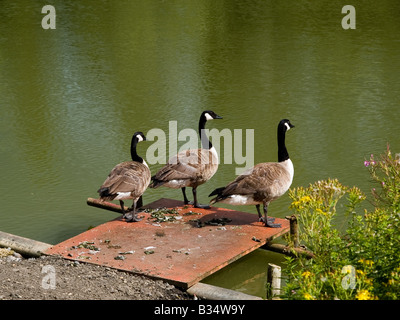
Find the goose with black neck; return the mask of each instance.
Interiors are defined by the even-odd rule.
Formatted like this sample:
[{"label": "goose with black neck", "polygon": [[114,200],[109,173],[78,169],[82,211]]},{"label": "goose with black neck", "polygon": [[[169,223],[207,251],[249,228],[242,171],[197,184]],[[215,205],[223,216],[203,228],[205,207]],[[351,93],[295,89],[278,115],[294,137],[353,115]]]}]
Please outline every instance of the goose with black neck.
[{"label": "goose with black neck", "polygon": [[[282,196],[288,190],[292,183],[294,174],[294,168],[285,144],[285,140],[286,132],[294,127],[288,119],[284,119],[279,122],[277,131],[278,149],[278,162],[274,162],[260,163],[247,170],[226,186],[214,190],[209,196],[217,196],[210,201],[210,205],[218,202],[236,205],[255,205],[259,216],[259,221],[263,222],[265,226],[275,228],[281,227],[281,225],[274,223],[275,218],[268,218],[268,207],[271,201],[275,200]],[[260,208],[261,203],[263,206],[264,216],[261,215]]]},{"label": "goose with black neck", "polygon": [[211,208],[207,205],[199,204],[197,197],[197,187],[208,181],[217,171],[219,162],[218,155],[215,149],[205,132],[205,125],[208,120],[223,119],[213,111],[207,110],[202,112],[199,121],[199,134],[201,141],[202,148],[185,150],[170,158],[167,164],[158,171],[152,178],[151,188],[157,188],[161,186],[177,189],[181,188],[185,205],[190,203],[186,195],[186,187],[191,187],[193,196],[193,206],[196,208]]},{"label": "goose with black neck", "polygon": [[[101,201],[112,200],[119,200],[123,215],[127,222],[136,222],[142,220],[136,216],[137,203],[147,188],[150,182],[151,174],[148,166],[144,159],[137,154],[136,148],[138,143],[142,141],[146,141],[146,138],[142,132],[135,132],[131,141],[131,155],[132,161],[127,161],[119,164],[114,167],[98,191]],[[128,212],[125,212],[123,200],[127,200],[128,199],[133,199],[133,203]]]}]

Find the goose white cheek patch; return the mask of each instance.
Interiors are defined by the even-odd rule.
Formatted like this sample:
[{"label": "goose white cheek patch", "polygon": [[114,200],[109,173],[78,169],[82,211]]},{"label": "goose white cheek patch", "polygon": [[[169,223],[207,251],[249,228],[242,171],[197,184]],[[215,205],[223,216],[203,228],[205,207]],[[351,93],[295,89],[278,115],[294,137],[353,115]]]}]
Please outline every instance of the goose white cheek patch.
[{"label": "goose white cheek patch", "polygon": [[140,135],[138,135],[137,138],[138,138],[138,142],[144,141],[143,137]]}]

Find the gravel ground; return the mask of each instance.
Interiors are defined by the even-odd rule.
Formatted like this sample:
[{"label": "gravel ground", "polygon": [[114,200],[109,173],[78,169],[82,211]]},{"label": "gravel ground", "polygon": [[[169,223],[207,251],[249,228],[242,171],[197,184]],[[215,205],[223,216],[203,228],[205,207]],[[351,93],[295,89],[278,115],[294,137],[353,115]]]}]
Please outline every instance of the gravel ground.
[{"label": "gravel ground", "polygon": [[19,299],[28,300],[105,300],[174,300],[191,299],[188,294],[169,284],[160,280],[155,280],[106,267],[72,261],[52,256],[43,256],[39,258],[33,258],[25,259],[16,253],[7,255],[5,249],[1,249],[0,260],[0,300],[15,300]]}]

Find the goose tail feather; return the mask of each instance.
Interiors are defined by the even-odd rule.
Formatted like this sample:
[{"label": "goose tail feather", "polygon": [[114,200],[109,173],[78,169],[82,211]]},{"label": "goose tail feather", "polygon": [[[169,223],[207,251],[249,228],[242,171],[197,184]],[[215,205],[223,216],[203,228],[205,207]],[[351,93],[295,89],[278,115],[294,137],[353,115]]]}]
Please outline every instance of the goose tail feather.
[{"label": "goose tail feather", "polygon": [[215,196],[218,196],[210,200],[210,203],[211,205],[215,203],[224,199],[225,198],[222,194],[225,189],[225,187],[219,187],[221,188],[217,188],[209,194],[209,197],[217,195]]}]

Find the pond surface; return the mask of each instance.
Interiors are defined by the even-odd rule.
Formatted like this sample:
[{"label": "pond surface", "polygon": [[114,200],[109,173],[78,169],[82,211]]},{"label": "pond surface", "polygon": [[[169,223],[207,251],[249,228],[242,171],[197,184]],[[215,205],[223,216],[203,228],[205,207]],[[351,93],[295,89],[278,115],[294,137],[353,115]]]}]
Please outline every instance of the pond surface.
[{"label": "pond surface", "polygon": [[[399,126],[400,50],[400,2],[396,0],[355,2],[356,29],[343,30],[342,25],[344,1],[234,1],[230,0],[170,1],[153,0],[141,1],[52,1],[56,11],[56,30],[41,27],[43,1],[18,0],[2,2],[0,9],[0,150],[1,175],[0,230],[50,243],[57,243],[84,231],[88,228],[113,219],[117,215],[86,206],[86,198],[97,196],[96,191],[114,165],[130,158],[129,149],[131,136],[136,130],[146,133],[158,127],[168,135],[171,121],[175,121],[178,133],[187,128],[197,130],[198,118],[203,110],[212,109],[225,119],[207,123],[207,127],[232,132],[232,146],[220,143],[221,164],[216,175],[198,190],[200,202],[207,202],[209,192],[231,181],[242,164],[228,161],[233,148],[243,146],[243,156],[246,151],[246,129],[253,129],[254,147],[245,154],[256,162],[277,161],[276,127],[280,119],[288,118],[296,127],[287,134],[287,147],[295,168],[293,187],[302,186],[327,177],[338,178],[344,185],[357,185],[367,192],[371,187],[368,173],[362,162],[372,154],[383,153],[388,142],[393,152],[400,152]],[[266,262],[283,263],[283,257],[259,250],[209,278],[207,282],[263,296]],[[181,199],[180,190],[162,188],[145,192],[144,201],[150,202],[163,197]],[[270,214],[281,218],[289,214],[290,198],[286,195],[270,205]],[[139,144],[138,153],[146,157],[146,151],[154,141]],[[154,174],[163,164],[155,163],[149,167]],[[255,212],[254,207],[240,207],[242,211]],[[241,135],[233,136],[233,129],[242,129]],[[177,141],[178,149],[185,141]]]}]

